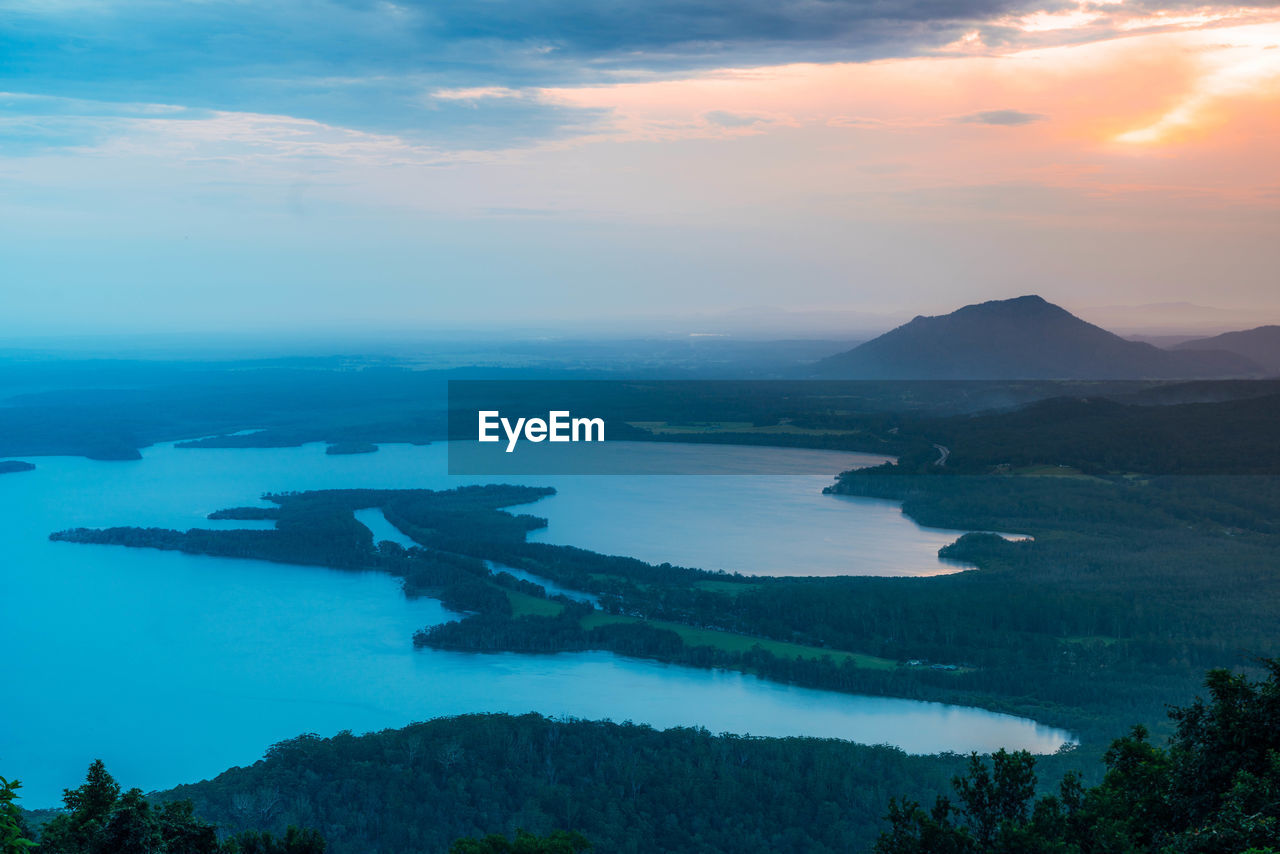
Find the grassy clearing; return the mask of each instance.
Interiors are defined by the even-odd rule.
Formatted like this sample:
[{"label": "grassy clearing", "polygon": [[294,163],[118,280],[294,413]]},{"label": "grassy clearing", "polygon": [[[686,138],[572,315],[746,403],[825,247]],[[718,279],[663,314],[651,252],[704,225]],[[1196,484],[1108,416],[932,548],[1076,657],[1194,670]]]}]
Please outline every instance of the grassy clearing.
[{"label": "grassy clearing", "polygon": [[514,617],[533,616],[557,616],[563,611],[563,606],[559,603],[521,593],[516,591],[504,590],[511,604]]},{"label": "grassy clearing", "polygon": [[[733,653],[746,652],[756,645],[781,658],[809,658],[830,656],[838,666],[848,659],[861,668],[885,670],[895,669],[899,666],[895,661],[868,655],[833,650],[800,644],[759,638],[728,632],[699,628],[658,620],[649,620],[650,625],[676,632],[688,646],[707,646]],[[582,622],[583,628],[589,629],[600,625],[643,622],[639,618],[611,615],[598,612],[585,617]]]},{"label": "grassy clearing", "polygon": [[1045,477],[1053,477],[1088,480],[1101,480],[1095,476],[1086,474],[1070,466],[1048,465],[1038,465],[1017,468],[1013,470],[1012,474],[1020,476]]}]

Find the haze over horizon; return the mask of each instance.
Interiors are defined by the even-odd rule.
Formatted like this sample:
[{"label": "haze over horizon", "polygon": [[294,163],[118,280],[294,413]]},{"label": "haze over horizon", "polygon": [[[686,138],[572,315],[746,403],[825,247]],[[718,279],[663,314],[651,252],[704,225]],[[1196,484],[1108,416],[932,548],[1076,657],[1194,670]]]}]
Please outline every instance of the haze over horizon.
[{"label": "haze over horizon", "polygon": [[642,14],[625,5],[556,0],[440,6],[415,2],[160,3],[0,0],[0,35],[7,61],[0,106],[0,234],[6,321],[18,335],[360,333],[389,329],[590,330],[621,334],[764,329],[859,336],[975,302],[1035,292],[1108,329],[1209,333],[1280,320],[1274,272],[1279,261],[1280,165],[1272,149],[1280,118],[1280,9],[1146,0],[1121,4],[965,0],[882,9],[852,2],[757,4],[665,0]]},{"label": "haze over horizon", "polygon": [[[630,317],[535,323],[514,321],[464,326],[389,324],[385,326],[333,324],[265,327],[246,324],[237,329],[179,328],[136,330],[11,332],[0,346],[0,355],[87,356],[93,358],[248,358],[345,354],[395,358],[446,357],[455,361],[470,352],[483,363],[493,356],[492,347],[510,343],[551,351],[571,345],[604,345],[649,342],[655,346],[722,346],[775,346],[791,341],[809,348],[815,358],[828,354],[820,349],[824,342],[832,352],[883,335],[918,316],[944,316],[964,306],[957,305],[934,312],[902,310],[882,313],[859,311],[791,311],[779,306],[757,306],[727,312],[678,315],[637,314]],[[1087,322],[1130,339],[1149,341],[1163,347],[1268,324],[1268,316],[1255,312],[1238,312],[1190,303],[1166,303],[1131,306],[1086,307],[1071,312]],[[996,301],[1012,299],[1012,295],[992,297]]]}]

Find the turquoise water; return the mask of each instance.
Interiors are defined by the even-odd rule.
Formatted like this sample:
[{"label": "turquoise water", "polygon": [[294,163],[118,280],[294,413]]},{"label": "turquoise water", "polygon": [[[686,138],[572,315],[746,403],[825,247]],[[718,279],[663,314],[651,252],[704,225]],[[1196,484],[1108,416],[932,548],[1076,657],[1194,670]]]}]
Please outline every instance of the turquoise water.
[{"label": "turquoise water", "polygon": [[[0,476],[0,631],[9,679],[0,708],[0,773],[23,780],[26,807],[51,806],[97,757],[126,785],[152,789],[208,777],[232,765],[252,763],[273,742],[305,732],[369,731],[442,715],[480,711],[537,712],[764,735],[815,735],[898,745],[912,752],[1023,747],[1044,753],[1058,748],[1069,736],[1026,720],[977,710],[903,700],[849,696],[778,685],[738,674],[696,670],[593,653],[549,656],[469,655],[412,649],[415,629],[454,617],[433,600],[407,600],[388,576],[143,550],[49,542],[48,532],[74,526],[248,527],[247,522],[208,522],[204,514],[223,507],[252,504],[262,492],[333,487],[448,487],[443,447],[388,446],[374,455],[328,456],[316,445],[289,449],[209,450],[149,448],[141,461],[106,463],[73,458],[36,458],[37,471]],[[843,501],[819,494],[825,478],[653,478],[649,486],[607,477],[542,478],[562,491],[528,509],[552,519],[543,539],[693,565],[721,552],[750,571],[926,573],[945,571],[933,552],[956,533],[923,531],[887,503]],[[751,562],[735,541],[749,534],[757,544]],[[833,472],[849,467],[849,455],[832,455]]]}]

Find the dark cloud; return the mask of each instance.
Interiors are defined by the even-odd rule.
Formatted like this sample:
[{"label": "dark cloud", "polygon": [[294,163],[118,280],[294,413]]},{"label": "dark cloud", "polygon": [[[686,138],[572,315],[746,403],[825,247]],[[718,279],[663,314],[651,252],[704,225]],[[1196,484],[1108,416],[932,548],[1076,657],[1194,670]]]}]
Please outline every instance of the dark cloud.
[{"label": "dark cloud", "polygon": [[[994,25],[1002,16],[1066,8],[1067,0],[476,0],[276,0],[266,3],[220,0],[176,4],[162,0],[101,0],[93,5],[25,2],[8,7],[0,0],[0,56],[4,57],[6,90],[72,98],[174,104],[197,108],[279,113],[369,130],[402,134],[421,142],[494,148],[529,138],[547,139],[600,118],[529,99],[492,99],[464,104],[435,103],[426,93],[446,88],[560,86],[620,79],[615,74],[665,75],[714,67],[800,62],[857,61],[925,54],[977,28],[990,45],[1015,40],[1020,33]],[[963,120],[1006,125],[1025,124],[1027,114],[999,110]]]},{"label": "dark cloud", "polygon": [[983,111],[955,118],[954,122],[1012,127],[1025,125],[1044,120],[1048,117],[1042,114],[1026,112],[1010,109]]},{"label": "dark cloud", "polygon": [[23,3],[0,14],[0,56],[5,56],[5,90],[84,100],[175,104],[197,108],[284,114],[366,130],[397,133],[429,145],[499,147],[571,133],[600,117],[529,99],[497,99],[451,104],[429,98],[429,92],[448,88],[561,86],[615,79],[614,71],[661,75],[717,66],[872,59],[915,54],[956,39],[973,21],[1001,14],[1031,0],[530,0],[487,0],[483,2],[426,2],[422,0],[286,0],[252,4],[229,0],[176,4],[154,0],[104,0],[93,6]]},{"label": "dark cloud", "polygon": [[444,38],[487,39],[542,42],[567,52],[620,59],[637,52],[658,54],[716,52],[755,45],[842,44],[856,47],[896,36],[910,39],[943,25],[987,19],[1023,6],[1016,0],[806,0],[656,0],[640,3],[630,0],[498,0],[494,2],[441,4],[414,2],[407,5],[422,9],[429,21],[428,29]]},{"label": "dark cloud", "polygon": [[727,61],[858,59],[908,54],[951,41],[967,27],[1010,12],[1060,5],[1064,0],[628,0],[487,0],[483,2],[441,2],[437,0],[283,0],[259,4],[220,0],[176,5],[158,0],[103,0],[95,7],[25,4],[0,15],[0,49],[8,70],[23,76],[42,75],[50,85],[72,80],[88,83],[95,74],[105,88],[118,79],[191,81],[192,73],[232,80],[384,73],[434,75],[464,86],[480,81],[490,85],[570,83],[616,68],[665,71],[702,67]]}]

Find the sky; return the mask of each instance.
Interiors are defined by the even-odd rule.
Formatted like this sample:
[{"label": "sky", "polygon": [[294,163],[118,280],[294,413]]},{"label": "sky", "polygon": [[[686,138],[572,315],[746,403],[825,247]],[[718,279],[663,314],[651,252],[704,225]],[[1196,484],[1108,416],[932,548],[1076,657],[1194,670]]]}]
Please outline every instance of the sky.
[{"label": "sky", "polygon": [[655,333],[684,330],[859,332],[890,319],[945,312],[970,302],[1036,292],[1099,323],[1220,328],[1280,321],[1280,5],[1200,5],[1194,0],[483,0],[432,3],[343,0],[0,0],[0,309],[8,335],[355,332],[385,329],[531,329]]}]

